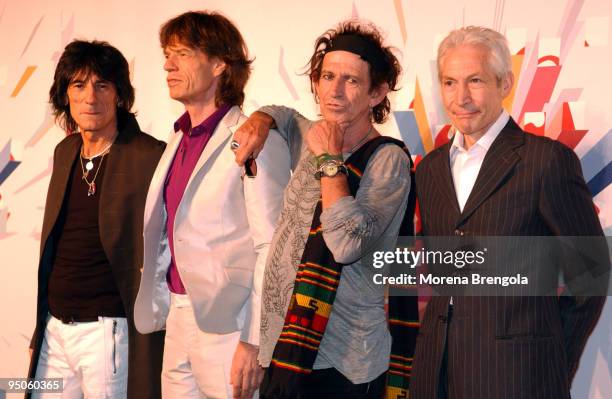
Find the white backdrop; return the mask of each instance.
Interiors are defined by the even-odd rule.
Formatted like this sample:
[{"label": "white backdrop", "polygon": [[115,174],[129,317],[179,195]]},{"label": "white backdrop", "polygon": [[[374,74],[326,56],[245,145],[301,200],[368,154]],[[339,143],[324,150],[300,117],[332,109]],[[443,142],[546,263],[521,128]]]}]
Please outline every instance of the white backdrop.
[{"label": "white backdrop", "polygon": [[[503,0],[412,0],[348,1],[313,0],[305,2],[263,0],[237,1],[174,1],[0,0],[0,199],[0,377],[22,377],[27,371],[27,345],[34,325],[37,266],[40,232],[53,148],[65,135],[53,122],[46,102],[58,56],[69,41],[75,38],[106,40],[121,50],[131,64],[133,82],[136,88],[136,108],[141,128],[165,140],[173,121],[181,114],[181,106],[168,98],[162,56],[157,37],[159,26],[169,18],[187,10],[214,9],[221,11],[238,25],[255,59],[244,108],[248,114],[261,105],[273,103],[293,106],[312,118],[317,114],[306,77],[299,75],[310,55],[315,38],[341,20],[355,15],[370,20],[382,28],[389,43],[400,49],[404,70],[400,91],[391,96],[394,110],[407,111],[415,96],[415,83],[418,79],[428,127],[435,134],[446,121],[439,104],[434,68],[435,50],[439,41],[450,29],[469,24],[490,26],[508,34],[515,54],[524,45],[526,61],[531,56],[557,55],[562,67],[551,94],[543,109],[552,123],[553,112],[563,101],[568,102],[576,130],[589,130],[575,148],[583,163],[588,180],[609,164],[612,157],[612,116],[610,112],[612,45],[610,34],[611,1],[605,0],[516,0],[507,3]],[[574,398],[604,398],[604,392],[612,392],[611,370],[612,354],[612,305],[608,305],[594,335],[590,340],[574,385]],[[606,182],[594,198],[606,232],[612,236],[612,188]],[[400,137],[400,130],[393,117],[382,128],[389,135]],[[529,86],[529,70],[525,65],[518,83]],[[600,172],[598,181],[610,179],[609,173]],[[537,121],[539,113],[525,116]]]}]

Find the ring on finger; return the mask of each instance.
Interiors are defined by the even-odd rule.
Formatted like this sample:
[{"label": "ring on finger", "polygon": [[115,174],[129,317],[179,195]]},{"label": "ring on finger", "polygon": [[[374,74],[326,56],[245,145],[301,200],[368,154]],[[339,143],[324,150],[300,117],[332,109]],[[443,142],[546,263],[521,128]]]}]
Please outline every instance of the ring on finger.
[{"label": "ring on finger", "polygon": [[230,143],[230,148],[233,150],[237,150],[240,146],[240,142],[239,144],[236,140],[232,140]]}]

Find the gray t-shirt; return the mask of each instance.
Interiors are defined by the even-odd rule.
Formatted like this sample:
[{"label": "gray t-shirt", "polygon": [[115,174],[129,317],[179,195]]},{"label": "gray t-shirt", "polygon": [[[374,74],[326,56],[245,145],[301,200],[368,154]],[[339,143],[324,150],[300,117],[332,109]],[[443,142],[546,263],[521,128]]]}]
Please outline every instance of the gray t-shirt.
[{"label": "gray t-shirt", "polygon": [[[374,273],[388,273],[385,269],[375,269],[369,264],[362,264],[361,258],[372,250],[391,250],[394,246],[407,203],[410,186],[409,159],[397,145],[387,144],[378,148],[371,158],[363,174],[356,197],[346,196],[321,213],[324,240],[337,261],[346,264],[343,269],[336,297],[314,366],[315,369],[334,367],[355,384],[369,382],[388,369],[391,343],[384,307],[385,286],[373,284]],[[262,293],[262,317],[259,361],[265,368],[269,365],[273,351],[281,331],[293,288],[295,275],[301,259],[317,202],[320,197],[320,182],[314,178],[315,168],[312,155],[302,138],[313,123],[289,108],[272,106],[259,109],[274,118],[281,135],[287,138],[292,154],[293,175],[285,192],[283,208],[272,242],[267,262]],[[343,154],[346,160],[350,154]]]}]

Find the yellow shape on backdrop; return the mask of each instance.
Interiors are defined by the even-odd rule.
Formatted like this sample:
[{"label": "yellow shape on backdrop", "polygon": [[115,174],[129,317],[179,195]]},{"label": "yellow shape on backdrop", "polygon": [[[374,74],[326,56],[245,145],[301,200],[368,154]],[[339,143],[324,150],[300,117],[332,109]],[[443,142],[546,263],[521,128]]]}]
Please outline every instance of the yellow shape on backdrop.
[{"label": "yellow shape on backdrop", "polygon": [[22,75],[19,81],[13,91],[11,95],[11,97],[16,97],[19,93],[25,84],[31,76],[37,67],[38,66],[28,66]]},{"label": "yellow shape on backdrop", "polygon": [[427,117],[418,79],[417,78],[416,82],[414,102],[413,105],[415,117],[420,136],[426,153],[429,153],[434,147],[431,131],[427,118]]},{"label": "yellow shape on backdrop", "polygon": [[512,107],[515,95],[515,92],[519,81],[521,69],[524,57],[524,54],[518,54],[512,56],[511,60],[512,64],[512,71],[514,75],[514,81],[513,86],[508,96],[504,99],[502,104],[504,109],[510,114],[512,113]]}]

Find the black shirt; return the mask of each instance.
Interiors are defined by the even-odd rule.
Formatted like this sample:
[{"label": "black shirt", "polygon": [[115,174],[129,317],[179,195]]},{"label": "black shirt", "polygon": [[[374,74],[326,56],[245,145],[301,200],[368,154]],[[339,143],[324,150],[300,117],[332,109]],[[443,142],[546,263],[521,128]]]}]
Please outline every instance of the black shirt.
[{"label": "black shirt", "polygon": [[97,318],[98,316],[115,317],[125,317],[125,311],[110,266],[100,239],[99,218],[99,206],[102,193],[101,188],[107,156],[93,158],[94,167],[88,173],[87,180],[91,183],[95,174],[95,194],[88,196],[89,186],[83,178],[83,168],[88,160],[83,159],[82,164],[78,156],[75,160],[60,214],[53,232],[57,244],[53,266],[49,280],[48,293],[50,313],[57,318],[80,320]]}]

